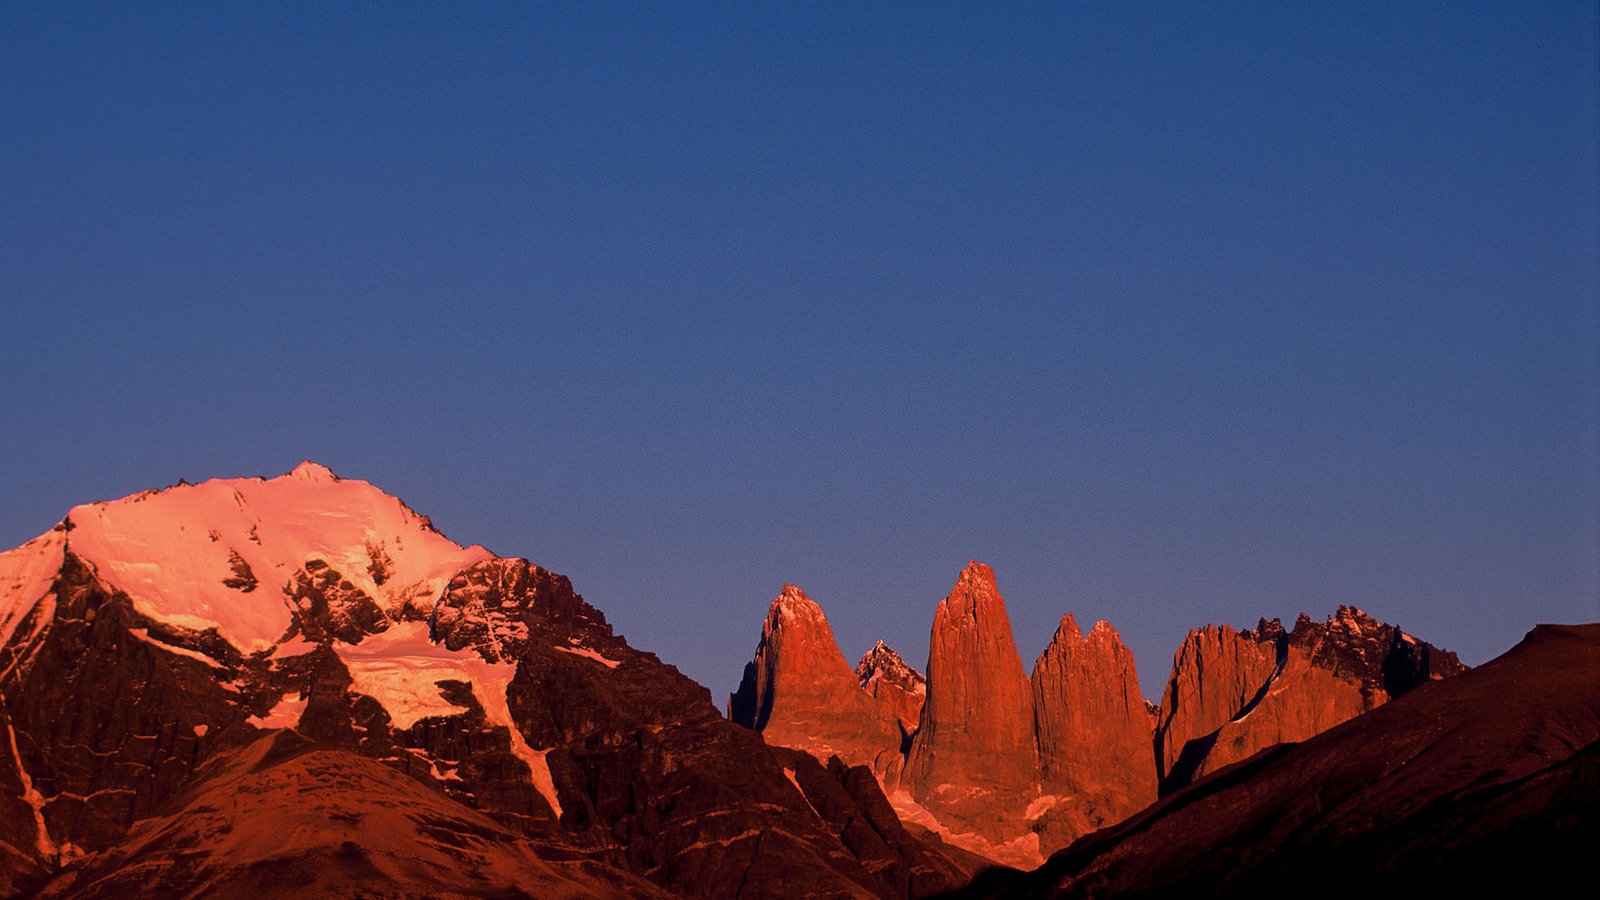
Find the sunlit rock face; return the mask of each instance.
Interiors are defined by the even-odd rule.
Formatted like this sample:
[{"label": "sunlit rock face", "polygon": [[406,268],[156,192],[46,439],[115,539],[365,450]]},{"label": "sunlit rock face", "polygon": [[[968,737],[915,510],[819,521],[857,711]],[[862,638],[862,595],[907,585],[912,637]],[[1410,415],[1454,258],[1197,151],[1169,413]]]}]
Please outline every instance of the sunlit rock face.
[{"label": "sunlit rock face", "polygon": [[[1276,671],[1281,627],[1275,620],[1262,623],[1258,629],[1239,632],[1227,625],[1210,625],[1190,631],[1176,652],[1171,675],[1162,698],[1155,736],[1158,777],[1171,778],[1186,745],[1218,730],[1254,700]],[[1184,780],[1191,778],[1197,762],[1189,764]],[[1198,744],[1190,755],[1204,756]]]},{"label": "sunlit rock face", "polygon": [[34,896],[62,900],[90,898],[173,897],[242,898],[296,896],[313,897],[598,897],[670,898],[676,895],[651,882],[618,868],[544,859],[525,835],[489,814],[463,805],[373,759],[313,742],[290,729],[264,732],[243,745],[221,747],[200,766],[171,804],[140,820],[124,840],[71,866]]},{"label": "sunlit rock face", "polygon": [[[351,872],[384,895],[450,894],[473,881],[438,869],[441,859],[482,863],[484,892],[522,883],[553,896],[796,896],[913,896],[956,887],[968,873],[941,850],[876,815],[889,803],[866,768],[799,766],[718,714],[706,690],[627,642],[557,573],[450,541],[393,496],[309,463],[280,478],[212,480],[75,508],[50,532],[0,558],[0,895],[127,896],[144,891],[249,896],[262,864],[337,893]],[[226,808],[203,800],[245,785],[296,784],[280,808],[269,794]],[[262,838],[273,815],[304,828],[278,846]],[[873,707],[835,647],[832,674]],[[427,839],[413,862],[397,849],[397,834]],[[241,836],[211,847],[195,843],[201,834]],[[899,732],[885,716],[882,737],[893,748]],[[873,823],[842,833],[834,820]],[[118,859],[155,879],[141,883]]]},{"label": "sunlit rock face", "polygon": [[911,743],[904,778],[913,798],[954,834],[972,833],[994,845],[1020,840],[1038,845],[1029,828],[1028,808],[1039,795],[1039,767],[1033,723],[1033,693],[1014,642],[1007,612],[990,567],[973,561],[961,573],[953,590],[937,607],[931,633],[926,698],[919,729]]},{"label": "sunlit rock face", "polygon": [[1156,732],[1156,751],[1163,793],[1281,742],[1304,740],[1367,711],[1423,683],[1465,671],[1454,654],[1421,641],[1354,608],[1342,606],[1326,622],[1315,622],[1302,613],[1291,632],[1285,632],[1278,620],[1262,621],[1257,629],[1238,632],[1222,625],[1191,632],[1175,655],[1173,670],[1163,697]]},{"label": "sunlit rock face", "polygon": [[760,732],[769,744],[805,750],[824,764],[833,755],[851,765],[867,765],[880,774],[898,765],[901,737],[892,708],[863,690],[841,652],[821,607],[796,586],[786,585],[770,606],[754,658],[748,665],[739,689],[730,700],[730,716],[735,723]]},{"label": "sunlit rock face", "polygon": [[1345,606],[1323,623],[1302,616],[1291,633],[1274,620],[1242,632],[1216,625],[1190,632],[1179,649],[1163,703],[1158,708],[1141,697],[1134,657],[1110,623],[1098,622],[1086,635],[1067,614],[1028,678],[1023,675],[1003,600],[988,566],[970,563],[935,612],[926,679],[880,642],[858,662],[852,690],[846,688],[841,657],[822,611],[796,588],[786,588],[769,610],[758,651],[730,705],[734,720],[761,731],[769,744],[869,762],[903,820],[933,830],[951,844],[1009,866],[1029,867],[1091,832],[1119,823],[1178,786],[1279,743],[1305,740],[1418,685],[1463,670],[1454,656]]},{"label": "sunlit rock face", "polygon": [[1071,614],[1064,616],[1053,640],[1036,662],[1031,678],[1043,800],[1049,804],[1036,824],[1045,852],[1063,847],[1080,836],[1122,820],[1156,800],[1156,774],[1152,744],[1152,719],[1140,692],[1134,657],[1110,623],[1098,621],[1088,635],[1082,634]]}]

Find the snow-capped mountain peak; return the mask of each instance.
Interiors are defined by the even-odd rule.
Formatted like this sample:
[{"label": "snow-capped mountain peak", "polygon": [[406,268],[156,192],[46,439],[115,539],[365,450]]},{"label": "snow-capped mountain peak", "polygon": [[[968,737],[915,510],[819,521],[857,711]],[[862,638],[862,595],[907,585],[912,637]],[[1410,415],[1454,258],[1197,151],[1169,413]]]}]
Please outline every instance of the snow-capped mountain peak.
[{"label": "snow-capped mountain peak", "polygon": [[200,631],[211,628],[245,654],[273,647],[288,631],[297,574],[336,572],[340,587],[368,596],[391,616],[410,602],[426,610],[458,570],[494,556],[481,546],[462,547],[436,531],[429,520],[365,481],[339,478],[324,466],[307,461],[279,478],[216,479],[73,508],[65,521],[67,550],[94,568],[103,581],[129,595],[139,613],[178,627]]}]

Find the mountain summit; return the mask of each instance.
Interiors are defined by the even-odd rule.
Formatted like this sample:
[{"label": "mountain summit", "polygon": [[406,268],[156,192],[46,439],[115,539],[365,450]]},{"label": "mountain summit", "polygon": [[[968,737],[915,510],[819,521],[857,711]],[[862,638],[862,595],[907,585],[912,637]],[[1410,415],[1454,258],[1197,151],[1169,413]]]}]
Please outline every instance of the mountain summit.
[{"label": "mountain summit", "polygon": [[1178,649],[1162,701],[1155,736],[1163,792],[1174,790],[1196,777],[1247,758],[1272,745],[1309,738],[1430,681],[1465,672],[1455,654],[1422,641],[1355,608],[1341,605],[1324,623],[1302,614],[1287,633],[1277,619],[1261,621],[1256,629],[1237,632],[1223,625],[1192,631]]},{"label": "mountain summit", "polygon": [[[1297,743],[1288,741],[1185,785],[1121,824],[1086,837],[1027,874],[992,872],[956,897],[1171,898],[1414,896],[1532,896],[1572,894],[1592,879],[1591,853],[1600,834],[1600,624],[1536,627],[1515,648],[1477,669],[1416,684],[1391,701]],[[1351,638],[1350,624],[1370,635],[1373,623],[1349,609],[1308,632]]]}]

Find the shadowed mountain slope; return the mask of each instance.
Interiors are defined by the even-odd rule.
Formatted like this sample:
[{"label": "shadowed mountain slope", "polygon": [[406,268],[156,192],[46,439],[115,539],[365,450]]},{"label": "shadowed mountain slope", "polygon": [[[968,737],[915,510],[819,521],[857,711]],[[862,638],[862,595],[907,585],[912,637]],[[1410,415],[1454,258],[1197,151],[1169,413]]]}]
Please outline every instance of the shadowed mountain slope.
[{"label": "shadowed mountain slope", "polygon": [[647,881],[581,857],[555,862],[542,859],[527,837],[383,765],[349,752],[321,747],[289,730],[263,735],[247,746],[218,755],[197,772],[195,781],[154,816],[138,821],[123,843],[53,882],[39,897],[104,898],[194,896],[233,898],[378,895],[394,887],[434,897],[581,898],[673,896]]}]

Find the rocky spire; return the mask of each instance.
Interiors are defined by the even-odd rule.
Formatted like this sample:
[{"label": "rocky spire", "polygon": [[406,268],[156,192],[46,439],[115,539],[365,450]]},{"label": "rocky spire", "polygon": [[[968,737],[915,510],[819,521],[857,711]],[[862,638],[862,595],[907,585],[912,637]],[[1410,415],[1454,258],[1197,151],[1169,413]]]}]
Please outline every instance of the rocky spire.
[{"label": "rocky spire", "polygon": [[927,694],[919,729],[911,745],[905,772],[913,797],[953,832],[973,832],[996,844],[1028,833],[1025,810],[1038,793],[1038,763],[1035,745],[1031,688],[1015,645],[1006,609],[989,566],[972,561],[961,573],[951,593],[938,606],[931,631]]},{"label": "rocky spire", "polygon": [[1156,800],[1156,769],[1151,740],[1153,724],[1140,691],[1133,655],[1110,624],[1100,620],[1085,637],[1071,614],[1065,614],[1052,641],[1036,662],[1031,679],[1043,795],[1055,798],[1040,826],[1041,842],[1046,851],[1065,846],[1078,837],[1123,819]]},{"label": "rocky spire", "polygon": [[879,774],[898,763],[901,736],[888,710],[862,689],[839,648],[821,607],[796,586],[786,584],[769,608],[754,659],[746,665],[743,681],[728,705],[732,721],[761,732],[767,743],[807,751],[824,763],[834,754],[850,765],[871,765]]}]

